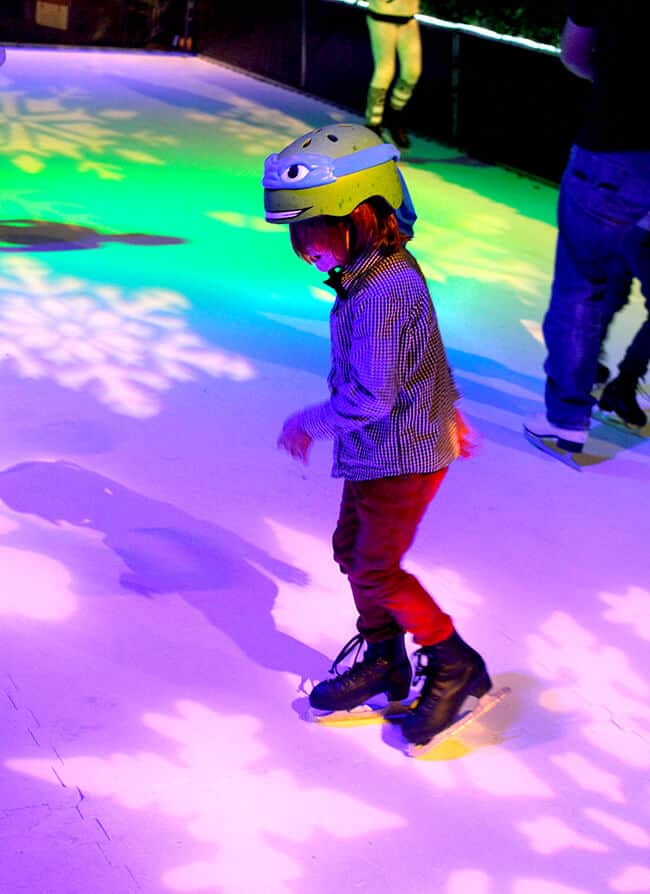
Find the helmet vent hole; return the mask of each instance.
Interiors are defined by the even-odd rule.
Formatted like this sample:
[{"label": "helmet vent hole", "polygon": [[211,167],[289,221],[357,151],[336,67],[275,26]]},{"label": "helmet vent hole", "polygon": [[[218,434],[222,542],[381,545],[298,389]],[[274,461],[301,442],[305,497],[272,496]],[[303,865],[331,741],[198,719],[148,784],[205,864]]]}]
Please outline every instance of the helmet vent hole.
[{"label": "helmet vent hole", "polygon": [[336,135],[332,134],[328,134],[327,137],[331,142],[338,142],[338,138],[339,139]]},{"label": "helmet vent hole", "polygon": [[302,147],[303,149],[308,147],[311,143],[312,142],[311,138],[308,138],[302,145]]}]

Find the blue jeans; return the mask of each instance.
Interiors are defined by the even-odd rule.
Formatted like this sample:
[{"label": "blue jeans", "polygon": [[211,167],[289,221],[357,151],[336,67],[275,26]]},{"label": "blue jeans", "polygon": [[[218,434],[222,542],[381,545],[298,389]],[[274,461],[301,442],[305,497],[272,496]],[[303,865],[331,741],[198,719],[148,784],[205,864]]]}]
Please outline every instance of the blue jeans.
[{"label": "blue jeans", "polygon": [[[588,429],[594,400],[591,393],[595,377],[602,337],[612,316],[621,305],[621,296],[607,286],[611,276],[621,277],[621,266],[633,261],[635,267],[630,269],[631,276],[650,273],[648,262],[641,271],[635,251],[628,253],[634,225],[650,208],[650,152],[591,152],[574,145],[561,184],[558,207],[558,235],[551,300],[542,326],[548,353],[545,365],[547,377],[545,395],[548,420],[556,426],[572,429]],[[650,294],[650,280],[641,283],[645,295]]]},{"label": "blue jeans", "polygon": [[622,253],[629,270],[639,279],[645,303],[647,313],[646,318],[630,344],[619,366],[620,374],[636,380],[645,377],[650,361],[650,231],[635,226],[623,236]]}]

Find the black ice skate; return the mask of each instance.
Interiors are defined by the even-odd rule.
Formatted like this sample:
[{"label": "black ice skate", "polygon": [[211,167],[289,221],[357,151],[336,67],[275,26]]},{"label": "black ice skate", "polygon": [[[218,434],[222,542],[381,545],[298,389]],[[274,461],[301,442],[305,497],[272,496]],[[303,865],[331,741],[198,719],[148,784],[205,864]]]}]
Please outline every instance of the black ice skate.
[{"label": "black ice skate", "polygon": [[637,434],[648,422],[647,414],[641,409],[637,399],[638,379],[621,373],[607,384],[599,400],[599,411],[595,412],[596,417],[601,421],[623,428]]},{"label": "black ice skate", "polygon": [[405,128],[405,114],[403,110],[397,110],[388,105],[385,110],[384,125],[389,131],[392,141],[398,148],[407,149],[411,147],[411,142]]},{"label": "black ice skate", "polygon": [[[404,736],[409,743],[408,753],[415,757],[420,756],[463,728],[500,702],[511,691],[506,687],[491,694],[492,684],[482,657],[455,633],[451,637],[438,644],[421,648],[415,653],[418,661],[416,677],[425,677],[422,690],[415,706],[408,712],[401,725]],[[476,708],[465,716],[458,718],[458,714],[467,696],[473,696],[480,700]]]},{"label": "black ice skate", "polygon": [[[347,643],[333,662],[330,672],[336,674],[334,679],[322,681],[315,686],[309,696],[311,710],[307,719],[340,724],[379,720],[391,714],[405,711],[402,701],[409,695],[412,673],[411,666],[405,650],[403,635],[375,643],[366,643],[366,651],[361,661],[359,657],[365,638],[360,633]],[[342,673],[338,672],[338,664],[356,650],[353,666]],[[387,701],[372,703],[371,699],[385,694]]]}]

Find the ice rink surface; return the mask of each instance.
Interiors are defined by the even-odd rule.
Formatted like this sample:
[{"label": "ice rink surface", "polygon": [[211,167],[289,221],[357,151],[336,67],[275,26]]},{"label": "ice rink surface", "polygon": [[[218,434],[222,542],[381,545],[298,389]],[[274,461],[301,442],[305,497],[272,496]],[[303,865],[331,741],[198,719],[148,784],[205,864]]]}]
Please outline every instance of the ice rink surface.
[{"label": "ice rink surface", "polygon": [[[1,189],[0,194],[0,825],[2,894],[335,894],[628,894],[650,891],[650,563],[647,544],[650,441],[596,424],[590,443],[599,461],[577,473],[537,451],[522,438],[522,419],[543,409],[541,324],[548,299],[554,249],[556,189],[417,138],[402,164],[419,216],[412,248],[428,279],[467,416],[481,436],[478,455],[455,465],[425,519],[407,562],[453,616],[462,636],[486,656],[495,684],[511,686],[513,695],[470,729],[418,761],[405,756],[398,728],[388,723],[333,730],[303,721],[307,692],[354,630],[353,604],[329,551],[341,483],[330,479],[330,444],[318,443],[306,470],[275,449],[276,437],[287,414],[326,395],[330,295],[319,274],[292,255],[286,228],[264,223],[260,182],[263,158],[314,126],[355,119],[338,109],[195,57],[9,48],[0,76]],[[614,367],[643,316],[637,293],[616,321],[607,349]]]}]

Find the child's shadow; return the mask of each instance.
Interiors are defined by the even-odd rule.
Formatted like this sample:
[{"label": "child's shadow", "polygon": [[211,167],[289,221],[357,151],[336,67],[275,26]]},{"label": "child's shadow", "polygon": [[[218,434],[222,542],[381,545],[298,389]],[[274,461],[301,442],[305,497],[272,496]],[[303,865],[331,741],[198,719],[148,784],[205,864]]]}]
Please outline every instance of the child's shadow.
[{"label": "child's shadow", "polygon": [[168,503],[149,498],[101,475],[71,463],[35,461],[16,465],[0,473],[0,498],[13,510],[37,515],[54,524],[61,521],[103,532],[105,545],[115,552],[129,569],[120,576],[120,586],[146,596],[167,593],[178,593],[203,612],[207,619],[226,633],[251,659],[270,669],[296,672],[303,679],[322,676],[327,662],[321,653],[277,630],[271,613],[278,589],[270,576],[305,587],[309,579],[304,572],[271,556],[263,550],[220,527],[192,516]]}]

